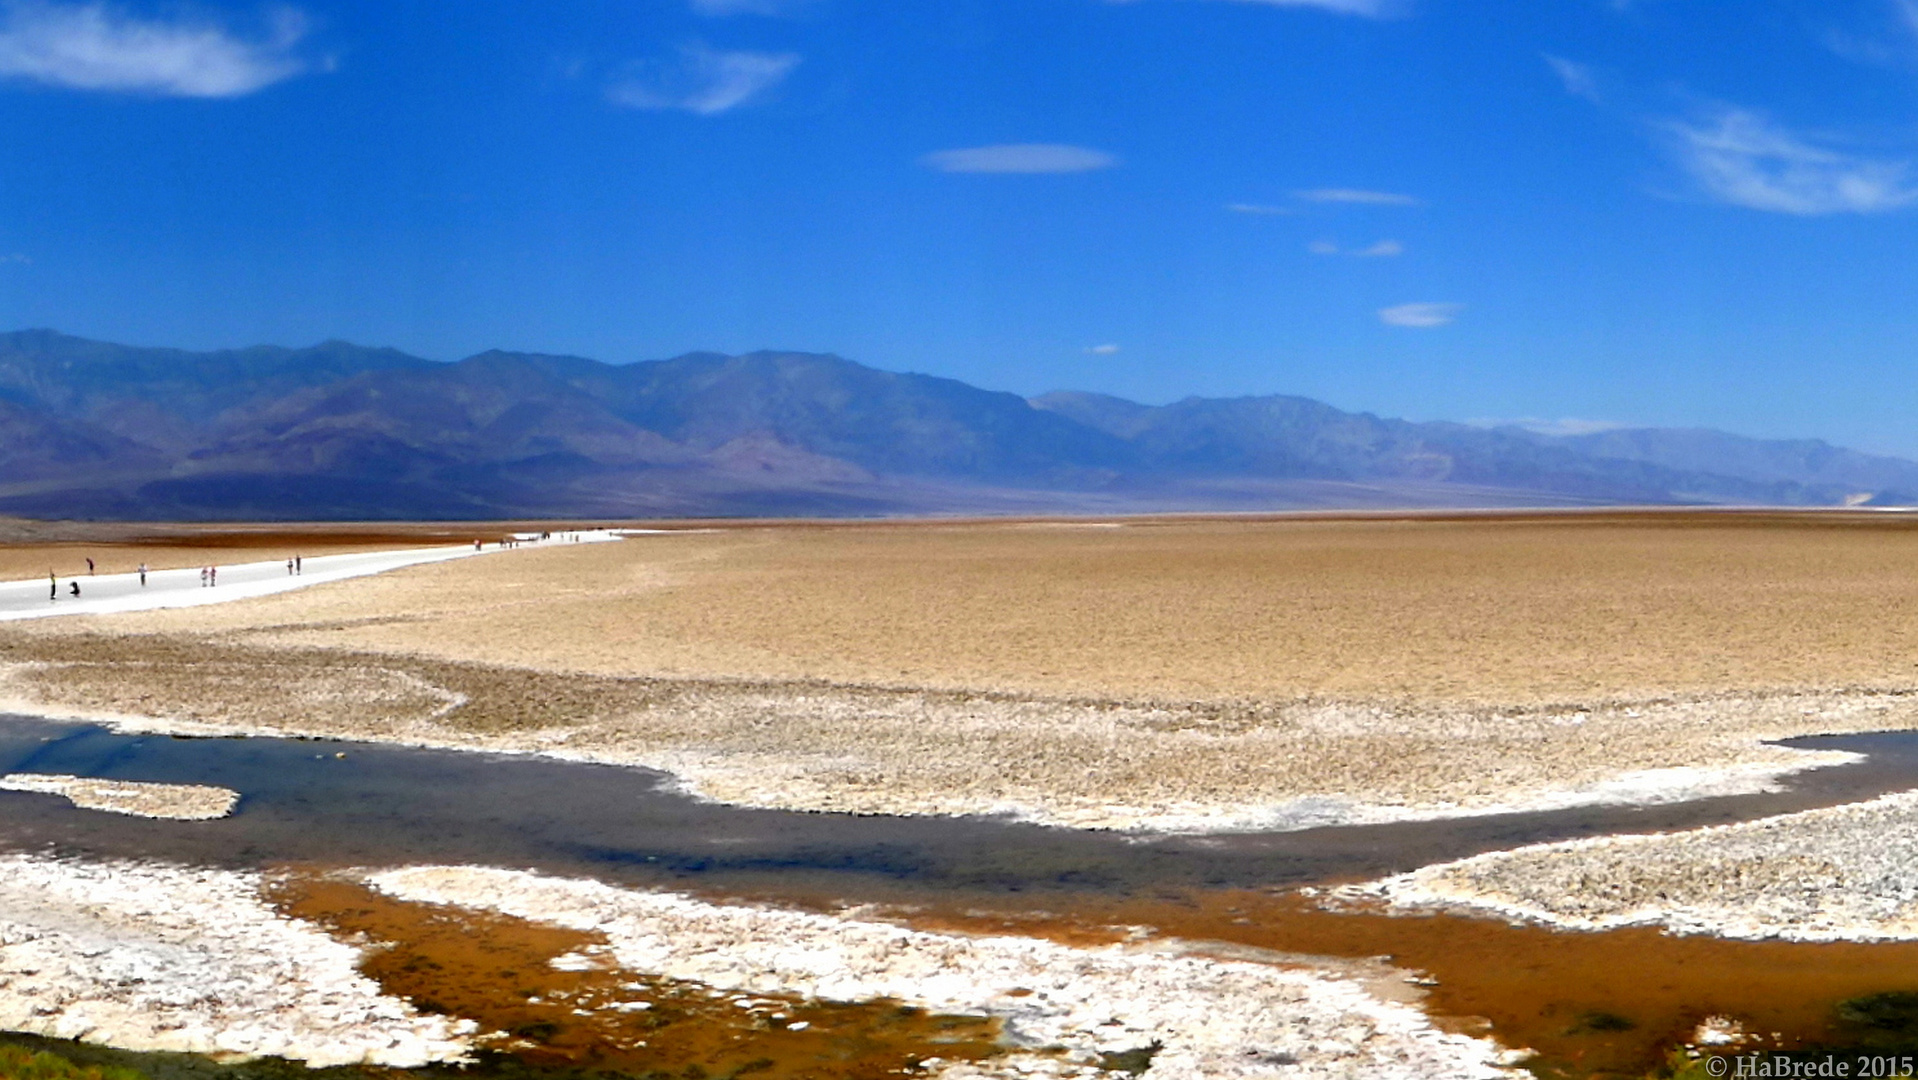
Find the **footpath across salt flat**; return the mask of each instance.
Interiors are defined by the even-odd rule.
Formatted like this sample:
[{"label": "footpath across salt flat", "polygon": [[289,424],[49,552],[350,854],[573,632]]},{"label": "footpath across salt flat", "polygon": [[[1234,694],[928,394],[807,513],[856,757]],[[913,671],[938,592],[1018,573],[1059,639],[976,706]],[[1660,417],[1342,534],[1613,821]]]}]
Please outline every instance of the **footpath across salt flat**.
[{"label": "footpath across salt flat", "polygon": [[[510,546],[491,541],[479,549],[469,545],[329,555],[301,559],[300,573],[289,573],[285,560],[217,566],[217,585],[204,585],[199,568],[150,571],[143,586],[137,573],[0,582],[0,622],[73,615],[95,615],[198,606],[266,596],[412,566],[509,551],[569,544],[613,541],[638,530],[595,530],[551,534],[550,539],[537,539],[537,534],[524,534]],[[81,588],[77,597],[70,592],[74,582]]]}]

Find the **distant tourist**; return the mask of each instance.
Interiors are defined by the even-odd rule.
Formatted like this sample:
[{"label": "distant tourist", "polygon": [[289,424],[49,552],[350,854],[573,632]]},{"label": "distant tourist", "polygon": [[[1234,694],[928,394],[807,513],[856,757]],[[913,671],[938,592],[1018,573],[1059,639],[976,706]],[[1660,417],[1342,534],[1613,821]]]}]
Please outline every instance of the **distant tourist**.
[{"label": "distant tourist", "polygon": [[95,561],[91,558],[87,558],[86,561],[88,568],[88,572],[90,576],[95,574]]},{"label": "distant tourist", "polygon": [[71,596],[77,599],[81,594],[81,589],[78,581],[71,581],[69,585]]},{"label": "distant tourist", "polygon": [[58,595],[58,590],[57,579],[51,570],[49,571],[50,589],[50,601],[57,601]]},{"label": "distant tourist", "polygon": [[289,576],[295,575],[295,561],[290,558],[286,562],[286,571]]},{"label": "distant tourist", "polygon": [[203,566],[200,570],[199,576],[201,581],[202,587],[208,586],[209,582],[209,567]]},{"label": "distant tourist", "polygon": [[303,557],[296,555],[294,559],[294,571],[296,575],[303,574]]},{"label": "distant tourist", "polygon": [[208,580],[210,586],[217,586],[217,566],[210,566]]},{"label": "distant tourist", "polygon": [[147,582],[148,565],[144,562],[140,564],[138,569],[140,586],[144,588]]}]

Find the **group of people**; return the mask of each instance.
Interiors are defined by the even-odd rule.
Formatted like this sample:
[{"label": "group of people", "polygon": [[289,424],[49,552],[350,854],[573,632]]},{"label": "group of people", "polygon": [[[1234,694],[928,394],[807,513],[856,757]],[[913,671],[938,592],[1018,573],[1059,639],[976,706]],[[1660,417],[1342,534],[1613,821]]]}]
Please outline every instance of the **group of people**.
[{"label": "group of people", "polygon": [[[218,566],[208,565],[199,569],[201,587],[216,587],[218,583]],[[289,576],[304,575],[303,556],[294,556],[286,561],[285,566]],[[58,601],[62,591],[61,583],[55,571],[49,568],[50,601]],[[66,591],[69,596],[76,599],[82,596],[81,584],[76,578],[66,581]],[[148,583],[149,565],[143,562],[137,568],[139,586],[145,588]],[[87,576],[96,575],[95,559],[86,558]]]},{"label": "group of people", "polygon": [[[61,592],[60,582],[56,572],[49,568],[50,600],[58,600]],[[201,568],[201,581],[203,586],[210,586],[216,583],[217,568],[212,566]],[[148,585],[149,565],[143,561],[137,568],[138,583],[142,589]],[[67,591],[70,598],[79,599],[82,595],[82,589],[79,581],[76,579],[67,581]],[[87,576],[94,576],[98,573],[95,560],[87,557]]]},{"label": "group of people", "polygon": [[[59,580],[54,570],[49,568],[50,599],[55,600],[59,599],[60,589]],[[147,585],[148,565],[142,561],[137,570],[139,583],[143,588]],[[67,586],[69,594],[72,598],[79,598],[82,594],[80,583],[76,580],[70,580]],[[87,576],[95,576],[97,572],[95,560],[90,557],[86,558]]]}]

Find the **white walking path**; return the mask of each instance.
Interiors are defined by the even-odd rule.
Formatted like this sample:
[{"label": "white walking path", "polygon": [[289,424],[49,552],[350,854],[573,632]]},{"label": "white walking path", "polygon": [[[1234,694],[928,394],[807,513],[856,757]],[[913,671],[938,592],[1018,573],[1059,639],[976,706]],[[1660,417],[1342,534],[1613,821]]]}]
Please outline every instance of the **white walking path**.
[{"label": "white walking path", "polygon": [[[57,578],[57,595],[51,599],[49,578],[0,582],[0,622],[68,615],[94,615],[197,606],[265,596],[411,566],[502,552],[583,542],[603,542],[621,539],[625,533],[648,530],[598,530],[555,534],[548,540],[526,539],[511,548],[488,542],[481,551],[470,545],[304,557],[300,574],[289,574],[284,560],[218,566],[217,585],[203,585],[199,568],[150,571],[143,587],[138,573]],[[80,596],[71,595],[70,584],[78,582]]]}]

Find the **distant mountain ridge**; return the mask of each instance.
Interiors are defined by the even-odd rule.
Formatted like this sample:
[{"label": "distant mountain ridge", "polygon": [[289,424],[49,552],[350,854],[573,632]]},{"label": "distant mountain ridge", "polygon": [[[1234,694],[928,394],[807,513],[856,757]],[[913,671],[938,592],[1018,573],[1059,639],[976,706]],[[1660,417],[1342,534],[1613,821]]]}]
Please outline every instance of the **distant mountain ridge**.
[{"label": "distant mountain ridge", "polygon": [[1158,407],[1093,393],[1061,391],[1030,399],[933,376],[882,371],[829,355],[770,351],[731,357],[711,352],[617,366],[579,357],[491,351],[449,364],[333,340],[304,350],[269,346],[210,352],[120,346],[31,329],[0,335],[0,513],[44,517],[152,519],[359,519],[1237,510],[1337,507],[1688,504],[1832,505],[1918,502],[1918,464],[1803,440],[1757,440],[1705,430],[1629,429],[1560,437],[1522,430],[1384,419],[1299,397],[1193,398]]}]

